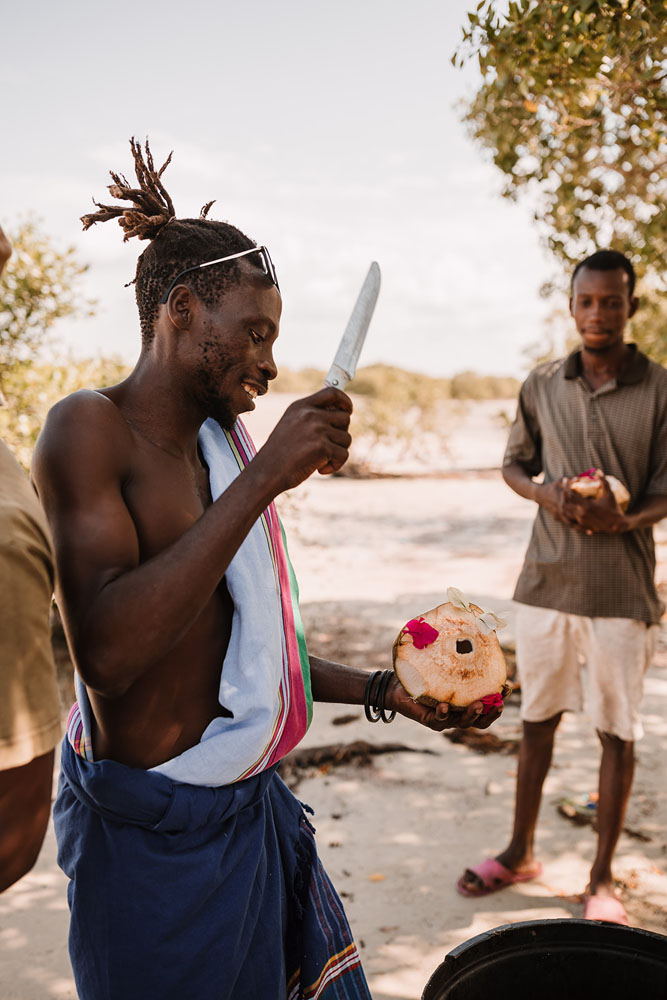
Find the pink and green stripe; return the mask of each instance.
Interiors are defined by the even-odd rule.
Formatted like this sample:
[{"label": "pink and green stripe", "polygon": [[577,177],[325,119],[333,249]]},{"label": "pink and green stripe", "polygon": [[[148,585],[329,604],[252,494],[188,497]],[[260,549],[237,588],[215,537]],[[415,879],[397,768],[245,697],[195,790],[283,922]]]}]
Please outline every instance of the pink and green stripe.
[{"label": "pink and green stripe", "polygon": [[[310,724],[312,716],[312,698],[309,664],[304,632],[298,605],[298,586],[287,552],[285,535],[275,506],[272,502],[260,517],[274,568],[281,604],[283,623],[283,667],[279,695],[279,707],[270,739],[259,758],[239,778],[246,778],[258,773],[278,761],[299,743]],[[254,446],[242,423],[238,420],[233,429],[225,432],[229,445],[240,469],[245,468],[255,455]]]}]

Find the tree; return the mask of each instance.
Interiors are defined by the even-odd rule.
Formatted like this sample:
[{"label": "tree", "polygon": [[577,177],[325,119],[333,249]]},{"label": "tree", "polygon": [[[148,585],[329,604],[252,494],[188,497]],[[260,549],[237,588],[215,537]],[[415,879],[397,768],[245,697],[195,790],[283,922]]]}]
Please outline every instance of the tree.
[{"label": "tree", "polygon": [[21,463],[28,469],[33,446],[48,409],[61,395],[90,383],[88,379],[102,373],[116,374],[123,367],[116,360],[75,362],[71,360],[56,367],[39,361],[39,349],[48,342],[54,325],[61,318],[92,312],[92,303],[83,298],[79,291],[80,278],[87,268],[76,261],[74,248],[58,251],[32,220],[23,223],[10,235],[13,251],[0,280],[0,418],[0,436],[12,449]]},{"label": "tree", "polygon": [[57,250],[47,236],[40,232],[34,221],[30,220],[22,223],[10,237],[13,247],[13,252],[0,281],[0,388],[4,388],[9,375],[17,369],[33,362],[38,348],[46,342],[55,322],[64,317],[91,311],[92,304],[81,297],[78,290],[80,277],[88,269],[76,261],[74,249]]},{"label": "tree", "polygon": [[97,388],[115,384],[129,374],[129,366],[118,357],[75,359],[70,357],[61,359],[55,364],[44,361],[14,367],[5,377],[5,390],[6,404],[0,408],[0,437],[11,449],[20,463],[28,471],[34,446],[49,409],[64,396],[83,388]]},{"label": "tree", "polygon": [[[667,249],[667,32],[666,0],[580,0],[576,3],[559,0],[516,0],[501,14],[494,0],[484,0],[468,16],[461,47],[452,60],[457,66],[476,56],[483,82],[464,113],[473,137],[490,151],[493,161],[505,176],[505,195],[514,199],[521,192],[533,194],[536,219],[542,224],[550,249],[569,272],[573,262],[601,247],[614,247],[628,254],[643,278],[643,291],[653,291],[654,310],[665,313],[658,299],[667,289],[663,263]],[[652,332],[653,349],[667,361],[667,333]]]}]

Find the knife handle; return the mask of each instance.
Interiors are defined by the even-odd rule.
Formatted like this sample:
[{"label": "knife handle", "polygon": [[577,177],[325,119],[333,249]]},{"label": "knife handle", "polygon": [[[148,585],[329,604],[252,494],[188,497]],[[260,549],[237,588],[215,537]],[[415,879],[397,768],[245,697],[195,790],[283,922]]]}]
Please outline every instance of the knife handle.
[{"label": "knife handle", "polygon": [[325,385],[331,386],[343,390],[351,380],[350,374],[341,367],[335,363],[333,363],[325,380]]}]

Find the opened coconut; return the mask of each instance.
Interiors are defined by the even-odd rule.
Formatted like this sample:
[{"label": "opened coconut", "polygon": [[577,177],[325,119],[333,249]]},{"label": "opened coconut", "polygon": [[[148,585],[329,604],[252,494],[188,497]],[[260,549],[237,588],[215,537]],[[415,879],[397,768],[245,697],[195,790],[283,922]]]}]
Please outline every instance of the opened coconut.
[{"label": "opened coconut", "polygon": [[[569,481],[570,487],[581,496],[587,498],[601,498],[604,494],[602,479],[602,470],[592,468]],[[618,505],[623,512],[627,509],[630,499],[630,495],[624,484],[611,474],[605,476]]]},{"label": "opened coconut", "polygon": [[471,603],[455,587],[447,591],[448,601],[410,621],[402,628],[393,645],[394,670],[401,684],[415,701],[431,706],[444,702],[455,708],[463,709],[477,700],[483,700],[487,709],[502,704],[502,692],[506,682],[506,666],[496,629],[506,624],[500,617]]}]

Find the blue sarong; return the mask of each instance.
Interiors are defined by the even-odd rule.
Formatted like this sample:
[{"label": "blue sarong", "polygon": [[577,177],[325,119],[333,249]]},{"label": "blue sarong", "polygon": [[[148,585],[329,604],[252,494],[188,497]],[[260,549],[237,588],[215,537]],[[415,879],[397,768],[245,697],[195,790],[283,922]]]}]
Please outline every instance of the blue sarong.
[{"label": "blue sarong", "polygon": [[212,787],[178,783],[160,773],[133,768],[108,760],[87,762],[64,739],[59,790],[54,810],[60,865],[69,878],[68,896],[71,912],[70,953],[80,1000],[335,1000],[371,1000],[343,908],[316,854],[312,828],[300,805],[273,768],[234,784]]}]

